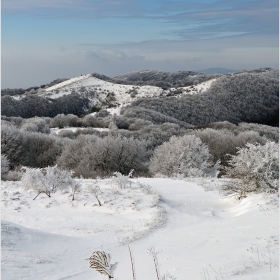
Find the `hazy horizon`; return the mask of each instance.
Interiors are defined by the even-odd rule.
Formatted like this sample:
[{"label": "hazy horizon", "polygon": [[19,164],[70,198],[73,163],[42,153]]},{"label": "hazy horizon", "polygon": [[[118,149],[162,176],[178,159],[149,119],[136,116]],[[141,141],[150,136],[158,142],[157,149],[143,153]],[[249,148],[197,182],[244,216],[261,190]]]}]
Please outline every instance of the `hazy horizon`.
[{"label": "hazy horizon", "polygon": [[32,0],[2,0],[2,61],[1,88],[26,88],[47,83],[57,78],[70,77],[96,72],[112,77],[121,74],[147,69],[154,69],[162,71],[175,72],[180,70],[193,71],[219,67],[236,70],[245,69],[249,70],[264,67],[279,68],[279,27],[278,20],[279,3],[275,0],[262,1],[254,0],[245,0],[241,2],[206,0],[197,1],[187,0],[176,0],[172,1],[162,0],[149,1],[145,0],[140,2],[125,0],[50,0],[43,3]]}]

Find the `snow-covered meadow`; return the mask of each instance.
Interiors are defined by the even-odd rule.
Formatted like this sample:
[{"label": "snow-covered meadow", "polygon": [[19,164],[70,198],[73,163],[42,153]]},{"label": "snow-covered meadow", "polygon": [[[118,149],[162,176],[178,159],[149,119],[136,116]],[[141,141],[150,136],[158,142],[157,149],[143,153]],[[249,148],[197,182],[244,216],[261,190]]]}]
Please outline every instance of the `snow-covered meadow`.
[{"label": "snow-covered meadow", "polygon": [[[24,190],[20,182],[2,181],[2,279],[12,280],[25,279],[97,279],[109,279],[90,268],[87,260],[94,251],[104,251],[111,255],[111,263],[114,267],[114,279],[133,279],[128,244],[131,244],[137,280],[157,279],[153,259],[147,252],[151,245],[155,250],[161,276],[167,279],[189,280],[236,279],[275,280],[279,278],[278,240],[279,228],[278,195],[268,194],[253,194],[241,200],[237,200],[234,196],[226,196],[218,190],[223,183],[220,179],[192,179],[187,180],[160,178],[139,178],[130,180],[124,189],[120,187],[115,179],[78,179],[81,187],[74,200],[68,191],[52,193],[50,198],[43,193],[33,200],[37,193]],[[96,199],[93,189],[98,190]]]}]

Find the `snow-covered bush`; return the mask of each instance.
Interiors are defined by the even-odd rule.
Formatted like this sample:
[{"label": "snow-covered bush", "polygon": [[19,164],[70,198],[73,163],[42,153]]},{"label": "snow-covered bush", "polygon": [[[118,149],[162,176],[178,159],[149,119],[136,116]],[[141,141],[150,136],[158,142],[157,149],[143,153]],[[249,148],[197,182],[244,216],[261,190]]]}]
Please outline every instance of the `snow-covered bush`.
[{"label": "snow-covered bush", "polygon": [[231,157],[231,159],[229,162],[229,167],[226,168],[226,175],[229,177],[239,179],[238,182],[231,183],[229,186],[242,194],[249,192],[274,191],[278,191],[279,185],[279,148],[277,143],[273,142],[267,141],[265,145],[247,143],[245,147],[239,149],[236,155]]},{"label": "snow-covered bush", "polygon": [[23,131],[34,132],[38,132],[38,128],[37,125],[36,125],[33,123],[26,122],[21,126],[20,130]]},{"label": "snow-covered bush", "polygon": [[42,168],[48,166],[54,165],[56,159],[61,153],[64,147],[70,140],[61,138],[54,135],[48,135],[43,133],[35,132],[22,131],[14,127],[5,124],[1,126],[1,153],[5,154],[9,160],[12,169],[16,166],[27,166],[37,168]]},{"label": "snow-covered bush", "polygon": [[38,132],[49,134],[50,132],[49,124],[47,123],[45,119],[36,117],[32,118],[26,119],[21,123],[20,129],[21,131]]},{"label": "snow-covered bush", "polygon": [[82,122],[82,126],[87,127],[98,127],[98,121],[96,117],[92,115],[87,115],[83,117]]},{"label": "snow-covered bush", "polygon": [[44,193],[50,197],[51,192],[55,192],[58,190],[62,191],[67,188],[71,188],[74,199],[74,194],[76,190],[76,185],[77,185],[76,181],[72,177],[73,171],[69,171],[58,169],[56,165],[52,167],[42,168],[31,168],[25,167],[21,168],[26,172],[22,176],[21,180],[23,185],[26,190],[33,190],[37,192],[37,196],[33,199],[35,199],[39,194]]},{"label": "snow-covered bush", "polygon": [[25,170],[25,172],[22,177],[21,179],[23,187],[27,190],[32,190],[36,191],[37,195],[34,199],[35,199],[39,194],[44,193],[50,197],[51,189],[52,191],[51,187],[48,183],[42,171],[42,169],[38,168],[32,168],[24,167],[21,169]]},{"label": "snow-covered bush", "polygon": [[254,123],[239,123],[237,127],[235,128],[239,131],[253,131],[258,132],[260,136],[265,136],[268,140],[276,142],[279,142],[279,127],[273,127],[271,126]]},{"label": "snow-covered bush", "polygon": [[214,176],[216,176],[219,166],[219,162],[213,164],[210,160],[210,154],[207,146],[202,143],[201,139],[192,135],[184,135],[186,136],[178,137],[174,136],[170,138],[170,140],[157,148],[155,150],[150,163],[150,172],[153,174],[161,174],[169,176],[176,174],[182,174],[187,177]]},{"label": "snow-covered bush", "polygon": [[75,185],[75,181],[72,177],[72,176],[74,172],[60,169],[56,165],[52,167],[49,166],[43,169],[45,176],[46,180],[47,180],[52,192],[56,192],[58,190],[62,191],[67,188],[71,187]]},{"label": "snow-covered bush", "polygon": [[51,128],[57,127],[61,128],[69,126],[69,127],[74,126],[81,126],[81,122],[79,118],[75,115],[71,114],[64,115],[66,114],[58,114],[52,119],[50,123],[50,127],[53,127]]},{"label": "snow-covered bush", "polygon": [[94,195],[98,202],[99,206],[103,206],[102,205],[98,197],[101,192],[100,187],[96,185],[93,187],[88,187],[88,191],[93,195]]},{"label": "snow-covered bush", "polygon": [[112,183],[112,184],[117,186],[119,189],[123,189],[129,187],[131,185],[131,181],[128,179],[131,178],[134,171],[135,170],[131,170],[127,176],[120,173],[121,172],[116,172],[115,171],[114,176],[111,177]]},{"label": "snow-covered bush", "polygon": [[194,135],[195,135],[201,139],[203,143],[207,145],[213,161],[221,160],[221,165],[226,166],[229,159],[230,159],[230,155],[235,155],[237,151],[237,147],[244,147],[248,143],[257,143],[264,144],[268,140],[264,137],[260,136],[258,132],[252,131],[242,131],[235,135],[231,130],[225,129],[215,130],[211,128],[205,128],[207,129],[198,130],[194,131]]},{"label": "snow-covered bush", "polygon": [[24,134],[22,133],[16,128],[8,124],[2,122],[1,127],[1,153],[5,154],[9,160],[11,168],[16,165],[21,164],[20,160],[25,152],[24,149],[24,145],[26,142],[26,138]]},{"label": "snow-covered bush", "polygon": [[6,176],[10,168],[10,164],[8,159],[5,155],[1,155],[1,180],[5,180],[6,178]]},{"label": "snow-covered bush", "polygon": [[12,170],[10,170],[5,177],[6,180],[9,181],[20,181],[23,173],[22,171]]},{"label": "snow-covered bush", "polygon": [[68,141],[65,139],[58,137],[54,135],[50,135],[39,133],[32,133],[24,132],[23,135],[26,140],[24,143],[24,155],[20,159],[20,163],[24,166],[43,168],[47,166],[51,166],[55,164],[56,159],[58,155],[60,155],[64,147]]},{"label": "snow-covered bush", "polygon": [[147,168],[146,163],[148,155],[146,147],[146,141],[141,141],[131,137],[123,137],[119,135],[109,135],[102,138],[94,135],[81,135],[74,141],[65,148],[57,162],[60,167],[64,169],[69,169],[73,170],[77,176],[81,175],[87,178],[94,178],[98,176],[109,176],[116,172],[120,172],[123,174],[128,174],[132,168],[136,171],[145,171]]}]

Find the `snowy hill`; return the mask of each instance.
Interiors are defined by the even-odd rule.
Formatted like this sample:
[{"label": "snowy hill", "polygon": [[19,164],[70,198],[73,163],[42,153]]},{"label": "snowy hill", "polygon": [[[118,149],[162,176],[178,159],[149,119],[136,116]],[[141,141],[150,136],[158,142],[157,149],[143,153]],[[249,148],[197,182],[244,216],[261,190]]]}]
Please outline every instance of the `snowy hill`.
[{"label": "snowy hill", "polygon": [[[219,121],[242,122],[254,122],[277,126],[278,121],[277,104],[276,106],[279,90],[278,82],[279,70],[269,68],[262,68],[249,71],[242,71],[238,73],[210,75],[188,71],[181,71],[174,73],[163,72],[154,70],[148,70],[126,74],[112,78],[96,73],[78,76],[70,79],[57,79],[46,86],[25,92],[14,90],[4,91],[1,106],[3,116],[17,116],[28,118],[36,116],[49,117],[54,117],[59,114],[74,114],[78,116],[83,116],[106,108],[113,114],[119,114],[121,108],[131,105],[139,104],[143,101],[154,103],[145,109],[151,109],[193,125]],[[170,102],[167,107],[155,108],[155,103]],[[265,109],[258,104],[263,104],[263,98],[266,104]],[[248,117],[248,112],[257,111]],[[254,104],[247,97],[249,93]],[[224,102],[233,104],[220,105]],[[172,112],[168,112],[171,107],[173,107]],[[179,108],[185,108],[179,113]],[[203,112],[198,117],[197,112]],[[184,97],[177,101],[179,97]],[[201,116],[206,116],[202,120]],[[236,95],[233,99],[232,95]]]},{"label": "snowy hill", "polygon": [[[103,250],[111,255],[111,264],[115,264],[114,279],[133,279],[129,252],[127,244],[131,244],[137,280],[157,279],[152,257],[146,252],[151,245],[155,248],[161,276],[166,275],[166,279],[218,280],[227,279],[243,280],[248,279],[261,279],[274,280],[279,279],[278,258],[278,233],[279,227],[278,196],[256,194],[239,201],[231,197],[224,197],[218,192],[220,180],[196,179],[188,181],[154,178],[133,179],[130,188],[120,189],[109,180],[80,180],[82,187],[73,202],[69,193],[56,193],[50,198],[41,194],[36,200],[32,200],[35,194],[24,191],[19,182],[2,182],[2,279],[8,280],[29,279],[71,279],[75,280],[88,279],[108,279],[89,267],[88,259],[95,250]],[[89,190],[96,184],[100,187],[101,193],[99,198],[103,206],[98,205],[97,200]]]},{"label": "snowy hill", "polygon": [[[173,95],[180,96],[186,94],[196,94],[201,93],[207,90],[215,79],[211,79],[207,81],[195,85],[177,88],[171,88],[167,90],[163,90],[161,87],[145,85],[143,86],[138,86],[119,84],[99,79],[89,74],[71,78],[65,81],[39,91],[37,96],[46,97],[53,99],[68,95],[74,92],[90,100],[90,106],[98,106],[105,108],[117,107],[121,105],[124,106],[131,103],[131,102],[140,98],[148,97],[173,96]],[[22,94],[20,98],[25,97]]]}]

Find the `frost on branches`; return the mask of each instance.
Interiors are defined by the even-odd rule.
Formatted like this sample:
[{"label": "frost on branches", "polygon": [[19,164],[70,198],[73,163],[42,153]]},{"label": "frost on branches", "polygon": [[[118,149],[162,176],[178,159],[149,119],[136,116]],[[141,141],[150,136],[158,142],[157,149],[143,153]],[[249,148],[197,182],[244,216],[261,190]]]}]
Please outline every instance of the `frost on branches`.
[{"label": "frost on branches", "polygon": [[74,194],[77,189],[78,184],[76,182],[72,177],[73,171],[68,171],[59,169],[56,165],[52,167],[40,168],[32,168],[24,167],[22,168],[25,172],[21,178],[22,184],[26,190],[33,190],[37,192],[37,196],[34,199],[42,193],[44,193],[50,197],[50,194],[55,192],[59,189],[61,191],[71,187],[73,198],[74,201]]},{"label": "frost on branches", "polygon": [[178,137],[174,136],[167,142],[155,149],[155,151],[151,159],[150,168],[150,172],[153,174],[161,174],[166,175],[170,177],[176,174],[180,174],[187,177],[215,176],[218,174],[219,162],[213,164],[210,160],[210,154],[207,146],[202,143],[201,139],[193,135],[184,135],[186,136]]},{"label": "frost on branches", "polygon": [[238,182],[232,183],[230,187],[242,193],[253,192],[260,192],[264,191],[269,192],[278,192],[279,186],[279,148],[277,143],[273,142],[267,141],[265,145],[247,143],[244,148],[240,148],[235,156],[231,156],[231,160],[229,162],[229,167],[226,168],[226,175],[229,177],[239,179]]},{"label": "frost on branches", "polygon": [[127,176],[119,172],[115,172],[111,178],[112,184],[117,186],[120,189],[124,189],[131,186],[131,181],[129,179],[131,178],[134,171],[133,169],[132,169]]}]

